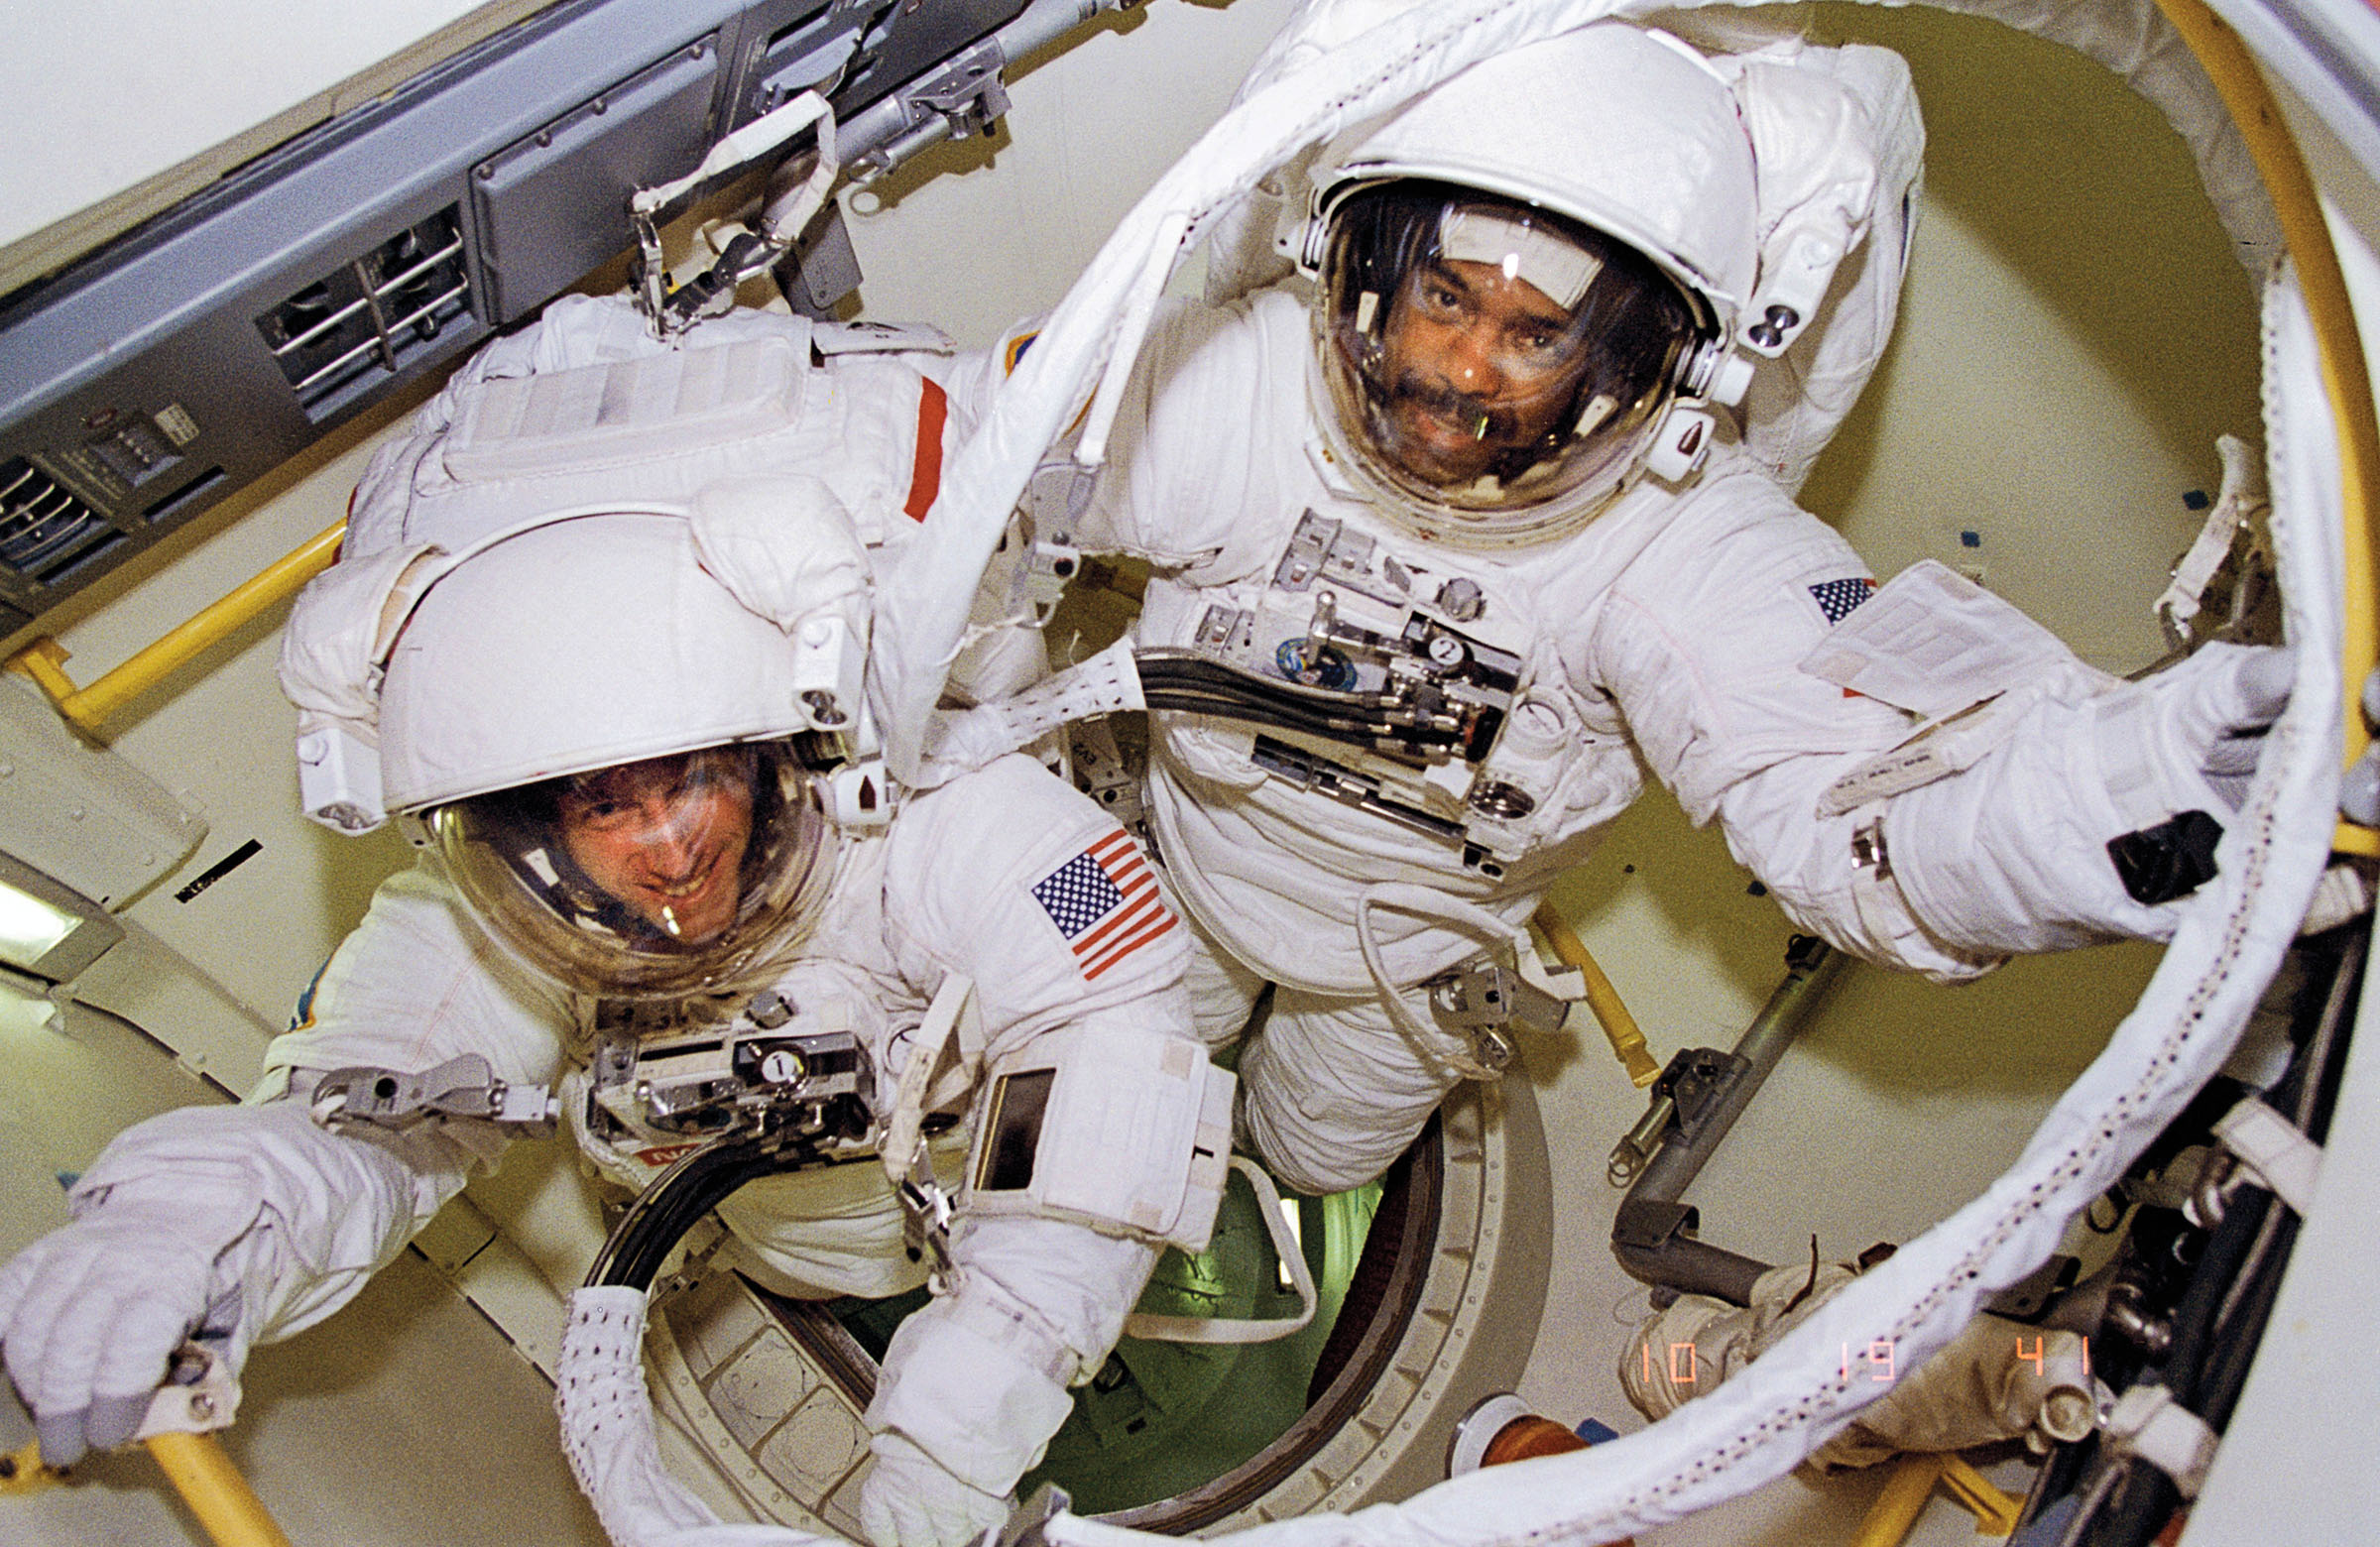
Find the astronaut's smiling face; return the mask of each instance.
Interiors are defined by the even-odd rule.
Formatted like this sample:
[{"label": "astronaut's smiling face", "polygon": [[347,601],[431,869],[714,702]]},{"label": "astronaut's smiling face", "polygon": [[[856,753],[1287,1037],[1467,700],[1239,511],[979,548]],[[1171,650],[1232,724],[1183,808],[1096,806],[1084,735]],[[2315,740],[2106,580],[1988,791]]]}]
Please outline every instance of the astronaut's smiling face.
[{"label": "astronaut's smiling face", "polygon": [[1442,487],[1468,484],[1549,435],[1572,401],[1589,353],[1575,332],[1573,314],[1531,284],[1488,263],[1441,260],[1415,266],[1397,291],[1384,332],[1387,430],[1385,448],[1411,476]]},{"label": "astronaut's smiling face", "polygon": [[754,800],[747,761],[731,751],[716,749],[618,766],[569,780],[558,800],[561,837],[568,856],[595,885],[674,941],[691,946],[715,938],[735,922],[742,891],[743,860],[752,836]]}]

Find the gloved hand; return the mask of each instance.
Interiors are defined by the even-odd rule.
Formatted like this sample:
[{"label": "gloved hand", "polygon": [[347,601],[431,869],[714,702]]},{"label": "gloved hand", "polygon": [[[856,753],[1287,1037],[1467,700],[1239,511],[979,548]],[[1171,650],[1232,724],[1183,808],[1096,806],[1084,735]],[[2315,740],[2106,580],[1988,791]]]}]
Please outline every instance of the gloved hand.
[{"label": "gloved hand", "polygon": [[985,1491],[957,1478],[900,1433],[886,1430],[872,1437],[873,1466],[862,1486],[858,1507],[863,1528],[876,1547],[963,1547],[1010,1517],[1012,1500]]},{"label": "gloved hand", "polygon": [[2294,649],[2209,644],[2168,671],[2141,685],[2164,700],[2167,734],[2178,750],[2197,757],[2199,771],[2230,810],[2239,809],[2263,747],[2265,733],[2287,705],[2296,669]]},{"label": "gloved hand", "polygon": [[239,1319],[239,1292],[215,1286],[214,1253],[189,1243],[180,1211],[155,1201],[99,1208],[31,1245],[0,1269],[0,1339],[9,1374],[33,1412],[43,1460],[54,1467],[71,1466],[89,1449],[108,1450],[131,1440],[178,1347],[191,1333],[228,1333]]},{"label": "gloved hand", "polygon": [[2006,739],[1970,769],[1892,798],[1884,825],[1893,882],[1930,937],[1973,958],[2070,948],[2116,938],[2170,939],[2178,911],[2164,905],[2192,893],[2216,873],[2215,848],[2245,792],[2269,728],[2286,704],[2296,667],[2289,650],[2214,644],[2161,673],[2131,684],[2044,682],[2039,699],[2011,725]]},{"label": "gloved hand", "polygon": [[2286,649],[2207,645],[2179,664],[2136,685],[2137,700],[2102,712],[2097,730],[2098,757],[2111,796],[2132,827],[2106,846],[2126,892],[2136,902],[2153,905],[2187,894],[2215,874],[2213,851],[2225,818],[2242,804],[2270,726],[2286,706],[2295,672],[2294,653]]}]

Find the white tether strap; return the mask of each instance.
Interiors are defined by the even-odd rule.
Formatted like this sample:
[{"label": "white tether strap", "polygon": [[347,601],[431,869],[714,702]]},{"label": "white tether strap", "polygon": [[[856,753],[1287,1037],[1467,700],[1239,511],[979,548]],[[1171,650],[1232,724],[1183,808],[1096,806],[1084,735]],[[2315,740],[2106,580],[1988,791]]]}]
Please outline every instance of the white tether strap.
[{"label": "white tether strap", "polygon": [[1250,1183],[1278,1260],[1288,1272],[1301,1300],[1301,1310],[1295,1317],[1268,1319],[1218,1318],[1130,1313],[1125,1321],[1124,1335],[1144,1340],[1216,1345],[1243,1345],[1273,1341],[1293,1335],[1310,1324],[1318,1306],[1318,1294],[1299,1243],[1290,1235],[1279,1195],[1270,1177],[1249,1157],[1235,1154],[1229,1163]]}]

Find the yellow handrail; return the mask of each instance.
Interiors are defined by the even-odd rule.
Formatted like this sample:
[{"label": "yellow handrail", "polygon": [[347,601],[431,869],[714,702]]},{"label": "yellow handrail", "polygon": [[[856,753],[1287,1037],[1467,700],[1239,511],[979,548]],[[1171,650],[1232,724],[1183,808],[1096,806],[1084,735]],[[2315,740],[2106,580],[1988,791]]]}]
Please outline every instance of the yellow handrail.
[{"label": "yellow handrail", "polygon": [[1531,919],[1565,965],[1580,970],[1585,981],[1589,1006],[1636,1087],[1649,1087],[1659,1078],[1661,1067],[1648,1050],[1645,1037],[1608,979],[1574,930],[1549,901],[1538,906]]},{"label": "yellow handrail", "polygon": [[144,1443],[217,1547],[292,1547],[290,1542],[223,1450],[215,1435],[172,1432],[153,1435]]},{"label": "yellow handrail", "polygon": [[86,687],[77,688],[61,667],[67,654],[51,636],[38,637],[5,664],[33,677],[68,722],[93,737],[113,714],[200,654],[270,608],[290,598],[334,561],[347,528],[343,520],[278,560]]},{"label": "yellow handrail", "polygon": [[2000,1538],[2013,1533],[2022,1502],[1999,1489],[1955,1453],[1903,1455],[1854,1536],[1853,1547],[1900,1547],[1939,1486],[1977,1517],[1976,1533]]},{"label": "yellow handrail", "polygon": [[[2341,459],[2344,543],[2342,662],[2345,706],[2345,762],[2352,766],[2371,742],[2359,709],[2363,681],[2380,657],[2380,598],[2375,594],[2373,522],[2380,516],[2380,428],[2376,423],[2371,384],[2349,296],[2313,178],[2252,56],[2234,31],[2200,0],[2157,0],[2215,85],[2245,141],[2275,206],[2285,241],[2297,269],[2319,344],[2322,373],[2335,423]],[[2380,832],[2340,821],[2332,845],[2340,853],[2380,858]]]}]

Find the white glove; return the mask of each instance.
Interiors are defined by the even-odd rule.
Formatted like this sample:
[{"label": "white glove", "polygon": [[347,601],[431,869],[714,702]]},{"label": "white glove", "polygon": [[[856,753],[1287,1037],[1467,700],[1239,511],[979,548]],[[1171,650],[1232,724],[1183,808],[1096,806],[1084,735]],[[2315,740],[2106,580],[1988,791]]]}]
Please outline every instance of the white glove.
[{"label": "white glove", "polygon": [[2209,644],[2168,671],[2141,684],[2153,694],[2163,693],[2167,733],[2179,750],[2196,754],[2202,775],[2231,811],[2239,809],[2263,747],[2265,733],[2287,705],[2296,671],[2295,653],[2290,648],[2259,648]]},{"label": "white glove", "polygon": [[2296,665],[2289,650],[2214,644],[2153,677],[2079,697],[2049,696],[2026,712],[2004,743],[1967,772],[1892,798],[1885,823],[1891,866],[1914,913],[1939,940],[1978,956],[2062,949],[2118,937],[2170,938],[2176,915],[2164,905],[2189,894],[2216,873],[2214,846],[2246,791],[2268,729],[2286,705]]},{"label": "white glove", "polygon": [[[9,1374],[33,1411],[43,1460],[54,1467],[71,1466],[89,1449],[107,1450],[131,1440],[179,1344],[194,1333],[224,1338],[238,1324],[241,1300],[236,1284],[217,1283],[214,1264],[220,1249],[193,1239],[187,1211],[154,1200],[99,1209],[34,1243],[0,1269],[0,1334]],[[240,1349],[224,1356],[235,1368]]]},{"label": "white glove", "polygon": [[[59,1466],[131,1438],[178,1344],[192,1331],[220,1340],[216,1352],[228,1371],[237,1372],[251,1344],[309,1326],[344,1303],[461,1182],[460,1164],[416,1171],[395,1148],[324,1132],[297,1103],[176,1109],[126,1130],[103,1150],[68,1195],[76,1222],[37,1242],[0,1270],[0,1344],[10,1375],[33,1409],[45,1459]],[[453,1148],[432,1133],[408,1142],[423,1155]]]},{"label": "white glove", "polygon": [[951,1474],[912,1442],[896,1432],[881,1432],[871,1439],[873,1462],[858,1498],[862,1527],[876,1547],[964,1547],[989,1529],[1007,1522],[1012,1510],[1011,1499],[978,1488]]}]

